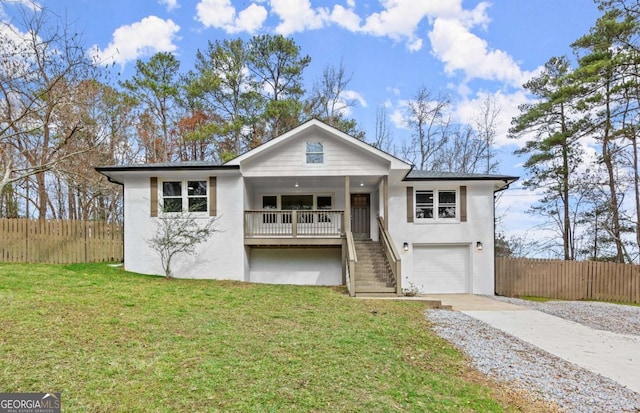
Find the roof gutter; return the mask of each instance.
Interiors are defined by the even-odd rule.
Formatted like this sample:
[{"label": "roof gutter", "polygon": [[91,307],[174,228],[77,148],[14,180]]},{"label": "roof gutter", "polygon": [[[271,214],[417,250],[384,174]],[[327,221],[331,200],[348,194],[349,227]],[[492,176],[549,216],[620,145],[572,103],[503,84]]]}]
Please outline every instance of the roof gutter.
[{"label": "roof gutter", "polygon": [[[124,187],[124,183],[117,181],[111,177],[103,174],[107,179],[110,183],[116,184]],[[98,171],[98,172],[102,173],[99,171]]]},{"label": "roof gutter", "polygon": [[185,166],[177,165],[161,165],[163,166],[155,165],[138,165],[134,166],[101,166],[93,168],[99,173],[108,172],[119,172],[142,171],[160,171],[183,170],[222,170],[227,169],[236,170],[240,169],[240,165],[189,165]]},{"label": "roof gutter", "polygon": [[510,177],[512,178],[503,179],[504,184],[505,185],[500,188],[496,189],[494,192],[494,194],[508,189],[512,183],[513,183],[519,179],[520,178],[514,177]]}]

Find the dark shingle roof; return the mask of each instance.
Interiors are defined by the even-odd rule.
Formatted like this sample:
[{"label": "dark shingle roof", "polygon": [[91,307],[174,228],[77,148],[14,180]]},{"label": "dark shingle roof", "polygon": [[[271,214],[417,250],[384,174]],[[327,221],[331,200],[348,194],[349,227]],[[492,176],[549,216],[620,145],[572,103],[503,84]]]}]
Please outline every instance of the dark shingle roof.
[{"label": "dark shingle roof", "polygon": [[237,169],[237,167],[231,166],[225,166],[218,162],[202,161],[184,161],[180,162],[164,162],[156,163],[134,164],[123,165],[103,166],[96,167],[95,169],[99,171],[114,171],[159,170],[181,169],[184,170],[213,169]]},{"label": "dark shingle roof", "polygon": [[420,170],[411,170],[404,178],[405,181],[423,181],[446,180],[487,180],[514,181],[520,178],[519,177],[513,176],[493,174],[464,173],[454,172],[428,171]]}]

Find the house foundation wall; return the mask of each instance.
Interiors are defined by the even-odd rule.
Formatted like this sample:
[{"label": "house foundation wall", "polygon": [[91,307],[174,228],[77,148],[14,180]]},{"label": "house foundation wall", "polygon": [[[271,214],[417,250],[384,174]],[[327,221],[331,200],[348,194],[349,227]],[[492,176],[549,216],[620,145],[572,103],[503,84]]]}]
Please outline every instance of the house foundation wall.
[{"label": "house foundation wall", "polygon": [[342,268],[341,264],[342,252],[340,247],[333,248],[329,247],[325,248],[313,247],[315,248],[251,248],[250,255],[250,268],[248,281],[258,283],[306,285],[317,285],[330,286],[342,284]]}]

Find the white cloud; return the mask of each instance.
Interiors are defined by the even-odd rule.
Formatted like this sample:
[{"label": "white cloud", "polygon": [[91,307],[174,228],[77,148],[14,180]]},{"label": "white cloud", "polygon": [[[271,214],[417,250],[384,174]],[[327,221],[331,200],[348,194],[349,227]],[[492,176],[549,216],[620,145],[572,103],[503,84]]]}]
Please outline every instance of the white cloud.
[{"label": "white cloud", "polygon": [[30,0],[15,0],[11,2],[5,1],[0,0],[0,21],[4,22],[8,22],[11,20],[5,8],[9,6],[19,6],[21,5],[33,11],[38,11],[42,10],[42,6],[37,2]]},{"label": "white cloud", "polygon": [[348,103],[346,102],[359,104],[361,107],[365,108],[368,106],[366,101],[361,94],[355,91],[351,90],[346,90],[342,92],[341,97],[342,98],[340,104],[341,106],[340,111],[343,116],[351,116],[352,112],[352,107],[346,104]]},{"label": "white cloud", "polygon": [[362,96],[361,94],[355,91],[351,90],[346,90],[342,92],[342,96],[348,101],[355,101],[359,103],[362,107],[366,107],[368,106],[366,101]]},{"label": "white cloud", "polygon": [[373,13],[366,18],[365,23],[361,28],[362,32],[378,36],[385,36],[397,41],[405,41],[408,49],[413,52],[422,49],[423,41],[418,35],[419,24],[426,18],[431,19],[442,16],[453,17],[475,24],[479,24],[488,21],[484,12],[486,5],[483,1],[473,11],[466,11],[462,9],[461,0],[418,1],[412,0],[381,0],[384,9],[379,12]]},{"label": "white cloud", "polygon": [[324,8],[312,8],[309,0],[271,0],[270,4],[272,12],[279,16],[281,21],[275,29],[276,33],[286,36],[296,32],[300,32],[322,28],[329,20],[330,15],[328,9]]},{"label": "white cloud", "polygon": [[196,17],[201,23],[207,27],[223,28],[228,25],[232,24],[236,13],[235,9],[231,4],[230,0],[202,0],[196,5],[197,17]]},{"label": "white cloud", "polygon": [[460,20],[445,18],[437,18],[434,23],[433,29],[429,34],[433,54],[445,64],[445,71],[449,74],[459,71],[463,71],[467,80],[475,78],[505,82],[515,87],[520,87],[527,79],[531,77],[531,73],[522,71],[516,62],[506,52],[499,50],[490,50],[487,42],[469,31],[464,22]]},{"label": "white cloud", "polygon": [[143,56],[147,56],[152,55],[158,52],[173,52],[178,49],[174,42],[177,38],[177,33],[181,28],[170,19],[164,20],[155,16],[148,16],[138,22],[120,27],[114,31],[112,42],[104,49],[100,49],[97,45],[92,48],[97,51],[96,56],[100,62],[114,62],[123,65],[130,61],[133,61]]},{"label": "white cloud", "polygon": [[352,32],[356,32],[359,31],[361,20],[360,16],[355,13],[353,9],[345,8],[340,5],[335,5],[333,9],[329,18],[331,22]]},{"label": "white cloud", "polygon": [[392,123],[396,128],[400,129],[409,130],[408,124],[406,119],[406,115],[410,100],[401,100],[403,99],[397,101],[395,105],[392,105],[388,107],[390,110],[389,118]]},{"label": "white cloud", "polygon": [[395,87],[387,87],[386,90],[389,93],[397,97],[400,96],[401,92],[399,88]]},{"label": "white cloud", "polygon": [[253,3],[243,10],[238,13],[230,0],[201,0],[196,6],[197,15],[196,19],[202,23],[206,27],[212,27],[222,29],[228,33],[233,33],[244,32],[253,33],[260,29],[267,17],[267,10],[262,6]]},{"label": "white cloud", "polygon": [[[519,114],[519,105],[526,103],[531,103],[530,98],[522,91],[506,94],[499,91],[490,95],[496,107],[499,111],[496,121],[496,129],[495,146],[499,147],[511,145],[524,146],[524,139],[520,139],[516,140],[508,138],[508,131],[511,126],[511,119]],[[489,94],[485,92],[479,92],[473,99],[464,98],[456,103],[454,110],[454,115],[456,119],[462,123],[473,126],[480,113],[482,105]]]},{"label": "white cloud", "polygon": [[176,0],[158,0],[158,3],[161,4],[165,5],[168,11],[171,11],[179,7],[178,1]]},{"label": "white cloud", "polygon": [[[29,66],[35,62],[35,56],[30,43],[31,40],[29,34],[21,32],[17,27],[7,22],[7,23],[0,25],[0,38],[2,38],[3,48],[0,52],[0,74],[7,76],[34,76],[29,74]],[[38,36],[38,41],[41,39]]]},{"label": "white cloud", "polygon": [[34,11],[41,10],[42,10],[42,5],[38,2],[34,0],[15,0],[12,2],[20,4]]},{"label": "white cloud", "polygon": [[260,29],[267,17],[267,12],[265,8],[252,3],[250,6],[240,12],[235,22],[235,27],[237,32],[243,32],[253,33]]}]

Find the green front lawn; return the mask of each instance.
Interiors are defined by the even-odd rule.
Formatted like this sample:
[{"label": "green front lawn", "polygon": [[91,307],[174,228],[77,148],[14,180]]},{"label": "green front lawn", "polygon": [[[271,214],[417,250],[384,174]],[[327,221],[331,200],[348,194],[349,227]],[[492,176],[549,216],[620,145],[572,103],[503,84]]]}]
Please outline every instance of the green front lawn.
[{"label": "green front lawn", "polygon": [[371,301],[350,298],[337,288],[260,285],[232,282],[173,280],[134,274],[102,264],[62,266],[27,264],[0,264],[0,392],[62,392],[63,411],[105,412],[270,411],[448,411],[503,411],[504,407],[490,387],[467,367],[462,355],[429,331],[420,303]]}]

